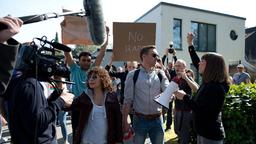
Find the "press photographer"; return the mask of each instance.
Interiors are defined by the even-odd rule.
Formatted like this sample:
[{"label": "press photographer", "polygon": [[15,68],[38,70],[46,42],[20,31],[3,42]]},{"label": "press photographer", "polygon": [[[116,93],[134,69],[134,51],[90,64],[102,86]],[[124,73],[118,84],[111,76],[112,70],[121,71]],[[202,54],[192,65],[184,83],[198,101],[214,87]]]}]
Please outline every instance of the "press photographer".
[{"label": "press photographer", "polygon": [[[55,56],[55,48],[46,46],[46,41],[43,41],[44,44],[39,46],[34,43],[24,44],[19,48],[19,52],[17,62],[15,68],[15,72],[5,94],[5,95],[8,100],[8,109],[10,118],[9,120],[11,137],[12,143],[17,144],[56,144],[56,132],[55,125],[56,115],[58,111],[62,109],[71,105],[73,100],[73,94],[68,93],[64,92],[60,89],[58,89],[56,84],[52,78],[54,76],[66,77],[69,73],[68,69],[58,63],[60,59]],[[45,81],[50,83],[56,88],[52,94],[49,99],[46,99],[41,81]]]},{"label": "press photographer", "polygon": [[173,42],[172,41],[169,43],[169,47],[168,52],[171,54],[173,54],[175,50],[174,50],[173,46]]}]

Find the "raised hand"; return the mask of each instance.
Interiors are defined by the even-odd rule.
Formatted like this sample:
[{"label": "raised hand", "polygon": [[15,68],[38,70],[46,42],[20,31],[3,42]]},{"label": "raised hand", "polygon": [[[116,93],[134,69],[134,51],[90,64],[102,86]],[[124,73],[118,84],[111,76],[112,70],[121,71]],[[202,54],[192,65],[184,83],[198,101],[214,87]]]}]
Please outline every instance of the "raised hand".
[{"label": "raised hand", "polygon": [[22,27],[23,21],[18,18],[14,18],[10,16],[5,16],[7,17],[0,18],[0,22],[2,26],[6,26],[6,28],[1,30],[0,31],[0,43],[4,43],[5,42],[16,34],[19,33],[20,29],[21,25]]},{"label": "raised hand", "polygon": [[192,33],[188,33],[187,36],[187,42],[189,46],[193,45],[193,37],[194,37]]}]

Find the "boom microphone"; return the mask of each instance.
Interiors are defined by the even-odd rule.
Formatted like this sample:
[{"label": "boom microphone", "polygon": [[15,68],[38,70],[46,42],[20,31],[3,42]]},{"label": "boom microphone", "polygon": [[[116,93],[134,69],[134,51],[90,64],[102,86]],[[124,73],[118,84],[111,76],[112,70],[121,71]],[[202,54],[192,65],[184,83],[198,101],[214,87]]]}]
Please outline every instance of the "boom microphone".
[{"label": "boom microphone", "polygon": [[83,3],[84,3],[84,7],[88,21],[88,28],[89,28],[92,40],[93,41],[95,45],[101,45],[104,43],[106,34],[106,29],[104,21],[102,9],[101,5],[101,1],[99,0],[84,0]]},{"label": "boom microphone", "polygon": [[27,24],[32,23],[43,21],[48,19],[48,16],[45,14],[41,14],[43,15],[33,15],[21,17],[19,17],[23,22],[23,24]]},{"label": "boom microphone", "polygon": [[[48,19],[48,16],[45,14],[41,14],[43,15],[33,15],[21,17],[18,18],[21,19],[23,22],[23,24],[35,23],[36,22],[43,21]],[[8,26],[2,23],[0,23],[0,30],[3,30],[8,28]]]},{"label": "boom microphone", "polygon": [[[57,13],[52,13],[37,15],[33,15],[21,17],[19,17],[23,22],[23,24],[27,24],[32,23],[43,21],[52,18],[57,18],[61,16],[70,15],[80,15],[84,14],[87,16],[88,22],[88,27],[90,31],[91,38],[95,45],[101,45],[104,43],[106,34],[106,29],[104,21],[102,9],[101,4],[101,0],[84,0],[83,3],[83,4],[85,11],[71,12],[67,12],[59,14]],[[0,30],[2,30],[8,28],[7,26],[1,23],[0,24]]]},{"label": "boom microphone", "polygon": [[61,50],[65,52],[70,52],[71,50],[71,48],[67,46],[57,42],[50,42],[46,40],[44,40],[40,38],[35,38],[37,39],[51,45],[53,47],[57,49]]},{"label": "boom microphone", "polygon": [[[85,14],[85,12],[81,10],[79,11],[71,12],[59,13],[61,14],[55,13],[42,14],[38,15],[32,15],[20,17],[18,18],[21,19],[23,22],[23,24],[28,24],[32,23],[39,22],[52,18],[57,18],[61,16],[70,15],[75,15],[84,16]],[[3,30],[8,28],[8,26],[2,23],[0,23],[0,30]]]}]

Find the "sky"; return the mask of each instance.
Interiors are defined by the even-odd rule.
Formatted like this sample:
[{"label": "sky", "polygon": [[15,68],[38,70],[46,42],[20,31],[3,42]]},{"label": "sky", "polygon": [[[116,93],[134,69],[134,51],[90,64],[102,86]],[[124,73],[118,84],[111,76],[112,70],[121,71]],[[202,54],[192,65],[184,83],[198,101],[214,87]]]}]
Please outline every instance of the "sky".
[{"label": "sky", "polygon": [[[14,17],[28,16],[37,14],[58,13],[62,13],[62,8],[70,9],[74,11],[78,11],[83,9],[83,0],[13,0],[3,1],[0,2],[0,16],[2,17],[8,15],[8,14]],[[256,27],[256,19],[254,13],[255,6],[253,0],[161,0],[164,2],[170,3],[202,9],[241,17],[246,18],[245,27]],[[101,0],[103,14],[107,25],[112,29],[112,23],[115,22],[134,22],[134,21],[156,5],[161,2],[160,0]],[[63,17],[58,18],[54,18],[41,22],[23,25],[19,34],[17,34],[14,38],[20,42],[24,42],[31,41],[35,37],[41,37],[45,35],[50,40],[54,39],[56,31],[58,32],[60,38],[60,23],[63,19]]]}]

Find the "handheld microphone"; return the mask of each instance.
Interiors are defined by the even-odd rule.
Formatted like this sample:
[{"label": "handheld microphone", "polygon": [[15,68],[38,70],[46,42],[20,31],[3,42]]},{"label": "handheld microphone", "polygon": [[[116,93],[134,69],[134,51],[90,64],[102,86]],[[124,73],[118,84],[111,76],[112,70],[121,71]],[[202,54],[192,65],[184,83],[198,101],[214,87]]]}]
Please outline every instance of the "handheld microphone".
[{"label": "handheld microphone", "polygon": [[63,44],[56,42],[50,42],[46,40],[44,40],[40,38],[35,38],[37,39],[51,45],[53,47],[57,49],[61,50],[65,52],[70,52],[71,50],[71,48]]},{"label": "handheld microphone", "polygon": [[92,40],[93,41],[95,45],[101,45],[104,43],[106,34],[106,29],[104,21],[102,9],[101,5],[101,1],[99,0],[85,0],[83,1],[85,12],[86,10],[86,14],[88,21],[88,28],[89,28]]}]

